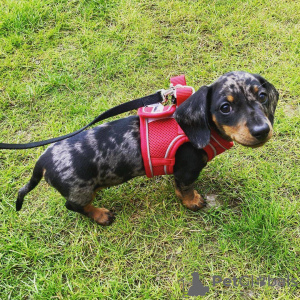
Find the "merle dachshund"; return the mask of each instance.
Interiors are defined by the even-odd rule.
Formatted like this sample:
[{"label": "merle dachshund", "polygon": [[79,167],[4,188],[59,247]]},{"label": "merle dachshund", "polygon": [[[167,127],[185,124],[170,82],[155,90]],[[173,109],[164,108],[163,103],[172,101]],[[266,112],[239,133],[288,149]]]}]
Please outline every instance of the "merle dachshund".
[{"label": "merle dachshund", "polygon": [[[203,148],[210,142],[210,128],[214,129],[220,136],[229,141],[234,141],[248,147],[259,147],[271,138],[273,131],[272,127],[279,94],[272,84],[259,75],[242,72],[231,72],[222,76],[210,85],[202,87],[178,107],[174,115],[175,119],[188,137],[190,142],[185,143],[178,148],[175,158],[174,173],[176,194],[187,208],[196,211],[205,205],[203,198],[194,190],[193,185],[200,172],[207,165],[207,156]],[[114,214],[107,209],[95,207],[91,204],[97,192],[104,188],[120,184],[134,177],[145,175],[145,171],[141,153],[139,116],[131,116],[101,125],[70,138],[51,145],[40,157],[35,165],[31,179],[24,187],[19,190],[16,206],[17,211],[21,209],[25,195],[35,188],[43,176],[48,183],[59,191],[66,200],[66,208],[87,216],[102,225],[110,225],[114,219]]]}]

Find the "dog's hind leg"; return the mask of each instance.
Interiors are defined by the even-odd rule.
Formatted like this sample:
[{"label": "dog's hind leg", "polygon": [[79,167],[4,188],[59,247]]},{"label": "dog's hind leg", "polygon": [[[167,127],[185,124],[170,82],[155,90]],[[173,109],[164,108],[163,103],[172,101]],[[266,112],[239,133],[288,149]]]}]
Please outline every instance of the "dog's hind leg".
[{"label": "dog's hind leg", "polygon": [[95,196],[95,192],[91,197],[85,197],[89,200],[85,201],[80,201],[76,200],[76,203],[73,199],[68,199],[65,204],[66,208],[73,211],[80,213],[90,218],[100,225],[105,226],[109,225],[113,222],[115,218],[114,213],[105,208],[97,208],[92,205],[91,204]]},{"label": "dog's hind leg", "polygon": [[42,178],[43,176],[43,168],[40,162],[38,161],[35,166],[33,172],[32,176],[29,182],[23,187],[19,190],[17,199],[16,204],[16,211],[18,211],[22,208],[23,200],[24,202],[24,197],[32,190],[36,187]]}]

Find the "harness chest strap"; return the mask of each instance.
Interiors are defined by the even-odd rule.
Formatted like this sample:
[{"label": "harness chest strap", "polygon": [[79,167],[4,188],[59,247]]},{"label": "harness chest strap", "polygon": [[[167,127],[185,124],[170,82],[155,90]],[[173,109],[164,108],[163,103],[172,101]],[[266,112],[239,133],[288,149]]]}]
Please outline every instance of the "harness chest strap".
[{"label": "harness chest strap", "polygon": [[[146,175],[149,177],[160,175],[164,175],[173,174],[173,168],[175,164],[175,155],[178,148],[184,143],[189,142],[188,138],[173,117],[173,115],[178,105],[185,101],[188,97],[192,95],[193,91],[192,87],[187,87],[184,76],[183,75],[171,78],[171,84],[177,87],[175,91],[176,105],[172,105],[164,106],[160,104],[141,108],[137,111],[140,118],[141,149]],[[216,132],[212,130],[210,143],[203,149],[207,154],[209,161],[219,154],[232,147],[234,142],[229,142],[220,137]]]},{"label": "harness chest strap", "polygon": [[230,149],[234,144],[232,141],[230,142],[224,139],[216,132],[212,129],[211,130],[211,135],[209,144],[205,147],[203,149],[206,153],[208,157],[208,161],[212,160],[214,157],[224,152],[225,151]]}]

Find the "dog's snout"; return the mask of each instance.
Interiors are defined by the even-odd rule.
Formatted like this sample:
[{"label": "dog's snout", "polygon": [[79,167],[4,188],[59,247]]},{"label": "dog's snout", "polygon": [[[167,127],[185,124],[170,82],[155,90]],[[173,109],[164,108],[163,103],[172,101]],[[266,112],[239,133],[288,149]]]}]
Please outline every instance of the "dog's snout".
[{"label": "dog's snout", "polygon": [[257,125],[253,127],[250,131],[253,137],[254,136],[257,140],[262,141],[266,139],[270,131],[270,128],[268,124],[266,123],[265,123],[261,125]]}]

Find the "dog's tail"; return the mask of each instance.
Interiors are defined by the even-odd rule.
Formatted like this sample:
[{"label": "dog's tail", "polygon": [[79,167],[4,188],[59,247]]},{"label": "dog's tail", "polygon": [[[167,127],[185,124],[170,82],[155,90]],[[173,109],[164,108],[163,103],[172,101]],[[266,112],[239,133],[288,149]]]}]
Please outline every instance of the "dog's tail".
[{"label": "dog's tail", "polygon": [[25,196],[38,185],[43,176],[43,169],[42,165],[39,160],[35,165],[32,176],[29,182],[23,187],[19,190],[17,199],[16,204],[16,211],[19,211],[22,207],[24,199]]}]

